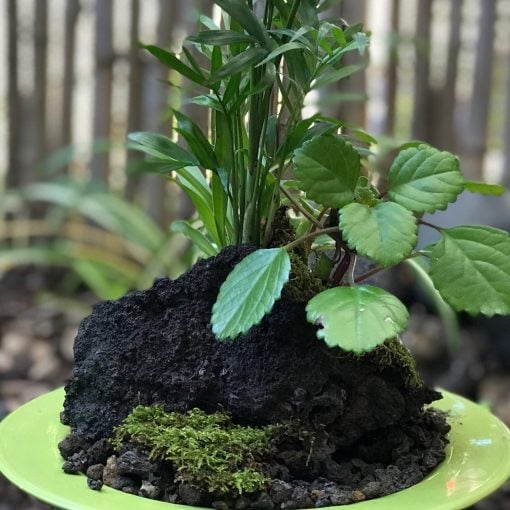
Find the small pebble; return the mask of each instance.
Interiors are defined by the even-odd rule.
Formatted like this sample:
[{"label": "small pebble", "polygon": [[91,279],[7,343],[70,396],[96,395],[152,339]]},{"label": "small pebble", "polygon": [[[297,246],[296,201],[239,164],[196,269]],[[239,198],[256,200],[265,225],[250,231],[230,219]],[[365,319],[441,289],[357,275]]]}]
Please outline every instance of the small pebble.
[{"label": "small pebble", "polygon": [[138,491],[139,496],[150,499],[157,499],[159,495],[159,490],[157,486],[156,486],[152,483],[146,480],[144,480],[140,488],[139,493]]},{"label": "small pebble", "polygon": [[91,478],[87,478],[87,484],[90,489],[98,491],[102,489],[103,486],[103,482],[100,480],[96,480]]},{"label": "small pebble", "polygon": [[104,468],[105,467],[101,464],[95,464],[91,466],[90,465],[86,472],[87,477],[94,480],[102,480]]}]

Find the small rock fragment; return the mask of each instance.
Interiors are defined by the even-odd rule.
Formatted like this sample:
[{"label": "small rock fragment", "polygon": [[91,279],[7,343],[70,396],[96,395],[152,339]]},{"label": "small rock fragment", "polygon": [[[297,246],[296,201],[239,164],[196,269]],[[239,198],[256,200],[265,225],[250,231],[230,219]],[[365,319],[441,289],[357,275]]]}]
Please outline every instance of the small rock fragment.
[{"label": "small rock fragment", "polygon": [[134,476],[142,478],[148,478],[152,467],[150,462],[145,458],[139,454],[133,451],[128,451],[117,458],[117,468],[120,475]]},{"label": "small rock fragment", "polygon": [[194,506],[199,505],[203,497],[202,490],[198,487],[189,483],[181,483],[178,488],[178,494],[179,502],[188,505]]},{"label": "small rock fragment", "polygon": [[160,492],[157,486],[150,482],[146,480],[144,480],[139,490],[138,495],[149,499],[157,499],[158,497]]},{"label": "small rock fragment", "polygon": [[102,489],[103,485],[103,482],[100,480],[93,479],[89,477],[88,479],[87,477],[87,484],[90,489],[98,491]]},{"label": "small rock fragment", "polygon": [[86,472],[87,477],[93,480],[102,480],[104,468],[104,465],[100,464],[95,464],[90,466],[89,466]]},{"label": "small rock fragment", "polygon": [[65,473],[70,474],[74,474],[82,472],[86,469],[88,459],[84,451],[82,450],[70,456],[68,460],[63,464],[63,469]]}]

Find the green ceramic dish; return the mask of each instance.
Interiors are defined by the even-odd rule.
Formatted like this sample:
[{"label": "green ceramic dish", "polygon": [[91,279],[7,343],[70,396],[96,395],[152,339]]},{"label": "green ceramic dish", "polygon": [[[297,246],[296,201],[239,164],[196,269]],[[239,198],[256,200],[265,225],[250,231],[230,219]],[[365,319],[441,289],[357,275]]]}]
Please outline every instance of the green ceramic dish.
[{"label": "green ceramic dish", "polygon": [[[60,424],[58,417],[62,406],[63,390],[59,389],[44,395],[26,404],[0,422],[0,471],[13,483],[26,492],[51,505],[67,510],[190,510],[194,508],[144,499],[105,487],[100,493],[88,489],[83,476],[63,474],[61,467],[63,462],[56,445],[68,433],[68,428]],[[443,392],[444,398],[434,406],[450,412],[449,421],[452,427],[446,460],[422,482],[410,488],[383,498],[349,505],[359,510],[457,510],[465,508],[484,498],[504,483],[510,476],[510,431],[484,408],[454,394]]]}]

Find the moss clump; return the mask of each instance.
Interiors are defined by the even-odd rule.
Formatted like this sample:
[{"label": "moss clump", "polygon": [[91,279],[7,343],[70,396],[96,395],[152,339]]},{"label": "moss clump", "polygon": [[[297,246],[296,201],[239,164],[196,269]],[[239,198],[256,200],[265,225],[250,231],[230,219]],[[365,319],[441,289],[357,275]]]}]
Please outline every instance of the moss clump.
[{"label": "moss clump", "polygon": [[[398,338],[394,338],[385,341],[384,343],[378,346],[372,351],[361,355],[382,369],[389,368],[399,373],[408,389],[415,389],[423,387],[424,383],[416,368],[416,363],[412,355],[409,351],[401,342]],[[339,357],[352,359],[361,356],[354,353],[344,351]]]},{"label": "moss clump", "polygon": [[285,296],[294,301],[299,302],[307,302],[313,297],[327,288],[322,281],[322,280],[316,277],[309,271],[307,263],[301,255],[296,253],[289,253],[291,261],[291,272],[289,280],[284,289]]},{"label": "moss clump", "polygon": [[402,376],[408,388],[418,388],[423,386],[423,382],[417,370],[415,361],[412,355],[407,348],[403,345],[399,339],[390,339],[377,347],[370,355],[376,362],[384,367],[389,367],[398,371]]},{"label": "moss clump", "polygon": [[207,414],[197,408],[184,413],[166,412],[161,406],[147,407],[138,405],[116,430],[113,444],[118,450],[126,440],[148,449],[152,458],[171,461],[179,474],[178,479],[189,481],[213,493],[222,495],[248,493],[260,490],[267,481],[257,461],[271,448],[273,434],[278,430],[279,426],[268,426],[257,428],[239,426],[231,423],[227,415],[221,413]]}]

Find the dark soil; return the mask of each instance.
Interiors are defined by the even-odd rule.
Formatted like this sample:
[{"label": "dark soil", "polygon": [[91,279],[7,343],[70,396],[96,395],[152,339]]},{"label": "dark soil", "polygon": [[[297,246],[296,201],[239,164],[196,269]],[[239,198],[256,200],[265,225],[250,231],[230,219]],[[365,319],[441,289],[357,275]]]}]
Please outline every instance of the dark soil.
[{"label": "dark soil", "polygon": [[[186,484],[174,485],[172,466],[154,464],[154,469],[142,475],[119,470],[119,461],[128,453],[120,452],[107,460],[107,448],[99,456],[104,441],[136,405],[162,404],[170,411],[185,411],[197,406],[207,412],[226,410],[235,422],[253,426],[297,420],[309,439],[280,445],[278,451],[265,464],[264,469],[272,481],[267,492],[246,499],[244,508],[297,508],[342,504],[385,495],[417,483],[444,458],[445,437],[448,428],[442,415],[422,411],[423,406],[439,398],[439,394],[423,386],[411,387],[400,369],[378,363],[375,354],[356,357],[329,348],[315,337],[315,328],[306,321],[304,305],[284,297],[276,303],[272,313],[246,335],[232,342],[217,342],[210,329],[210,314],[220,286],[234,265],[254,249],[246,246],[226,249],[217,257],[202,261],[176,281],[161,279],[148,291],[132,293],[119,300],[99,304],[81,324],[75,343],[75,365],[72,377],[66,386],[66,398],[61,420],[75,431],[71,445],[64,443],[65,468],[67,472],[94,470],[89,476],[89,487],[98,490],[103,482],[129,492],[183,503],[242,508],[242,501],[221,501]],[[97,475],[106,464],[102,477]]]}]

